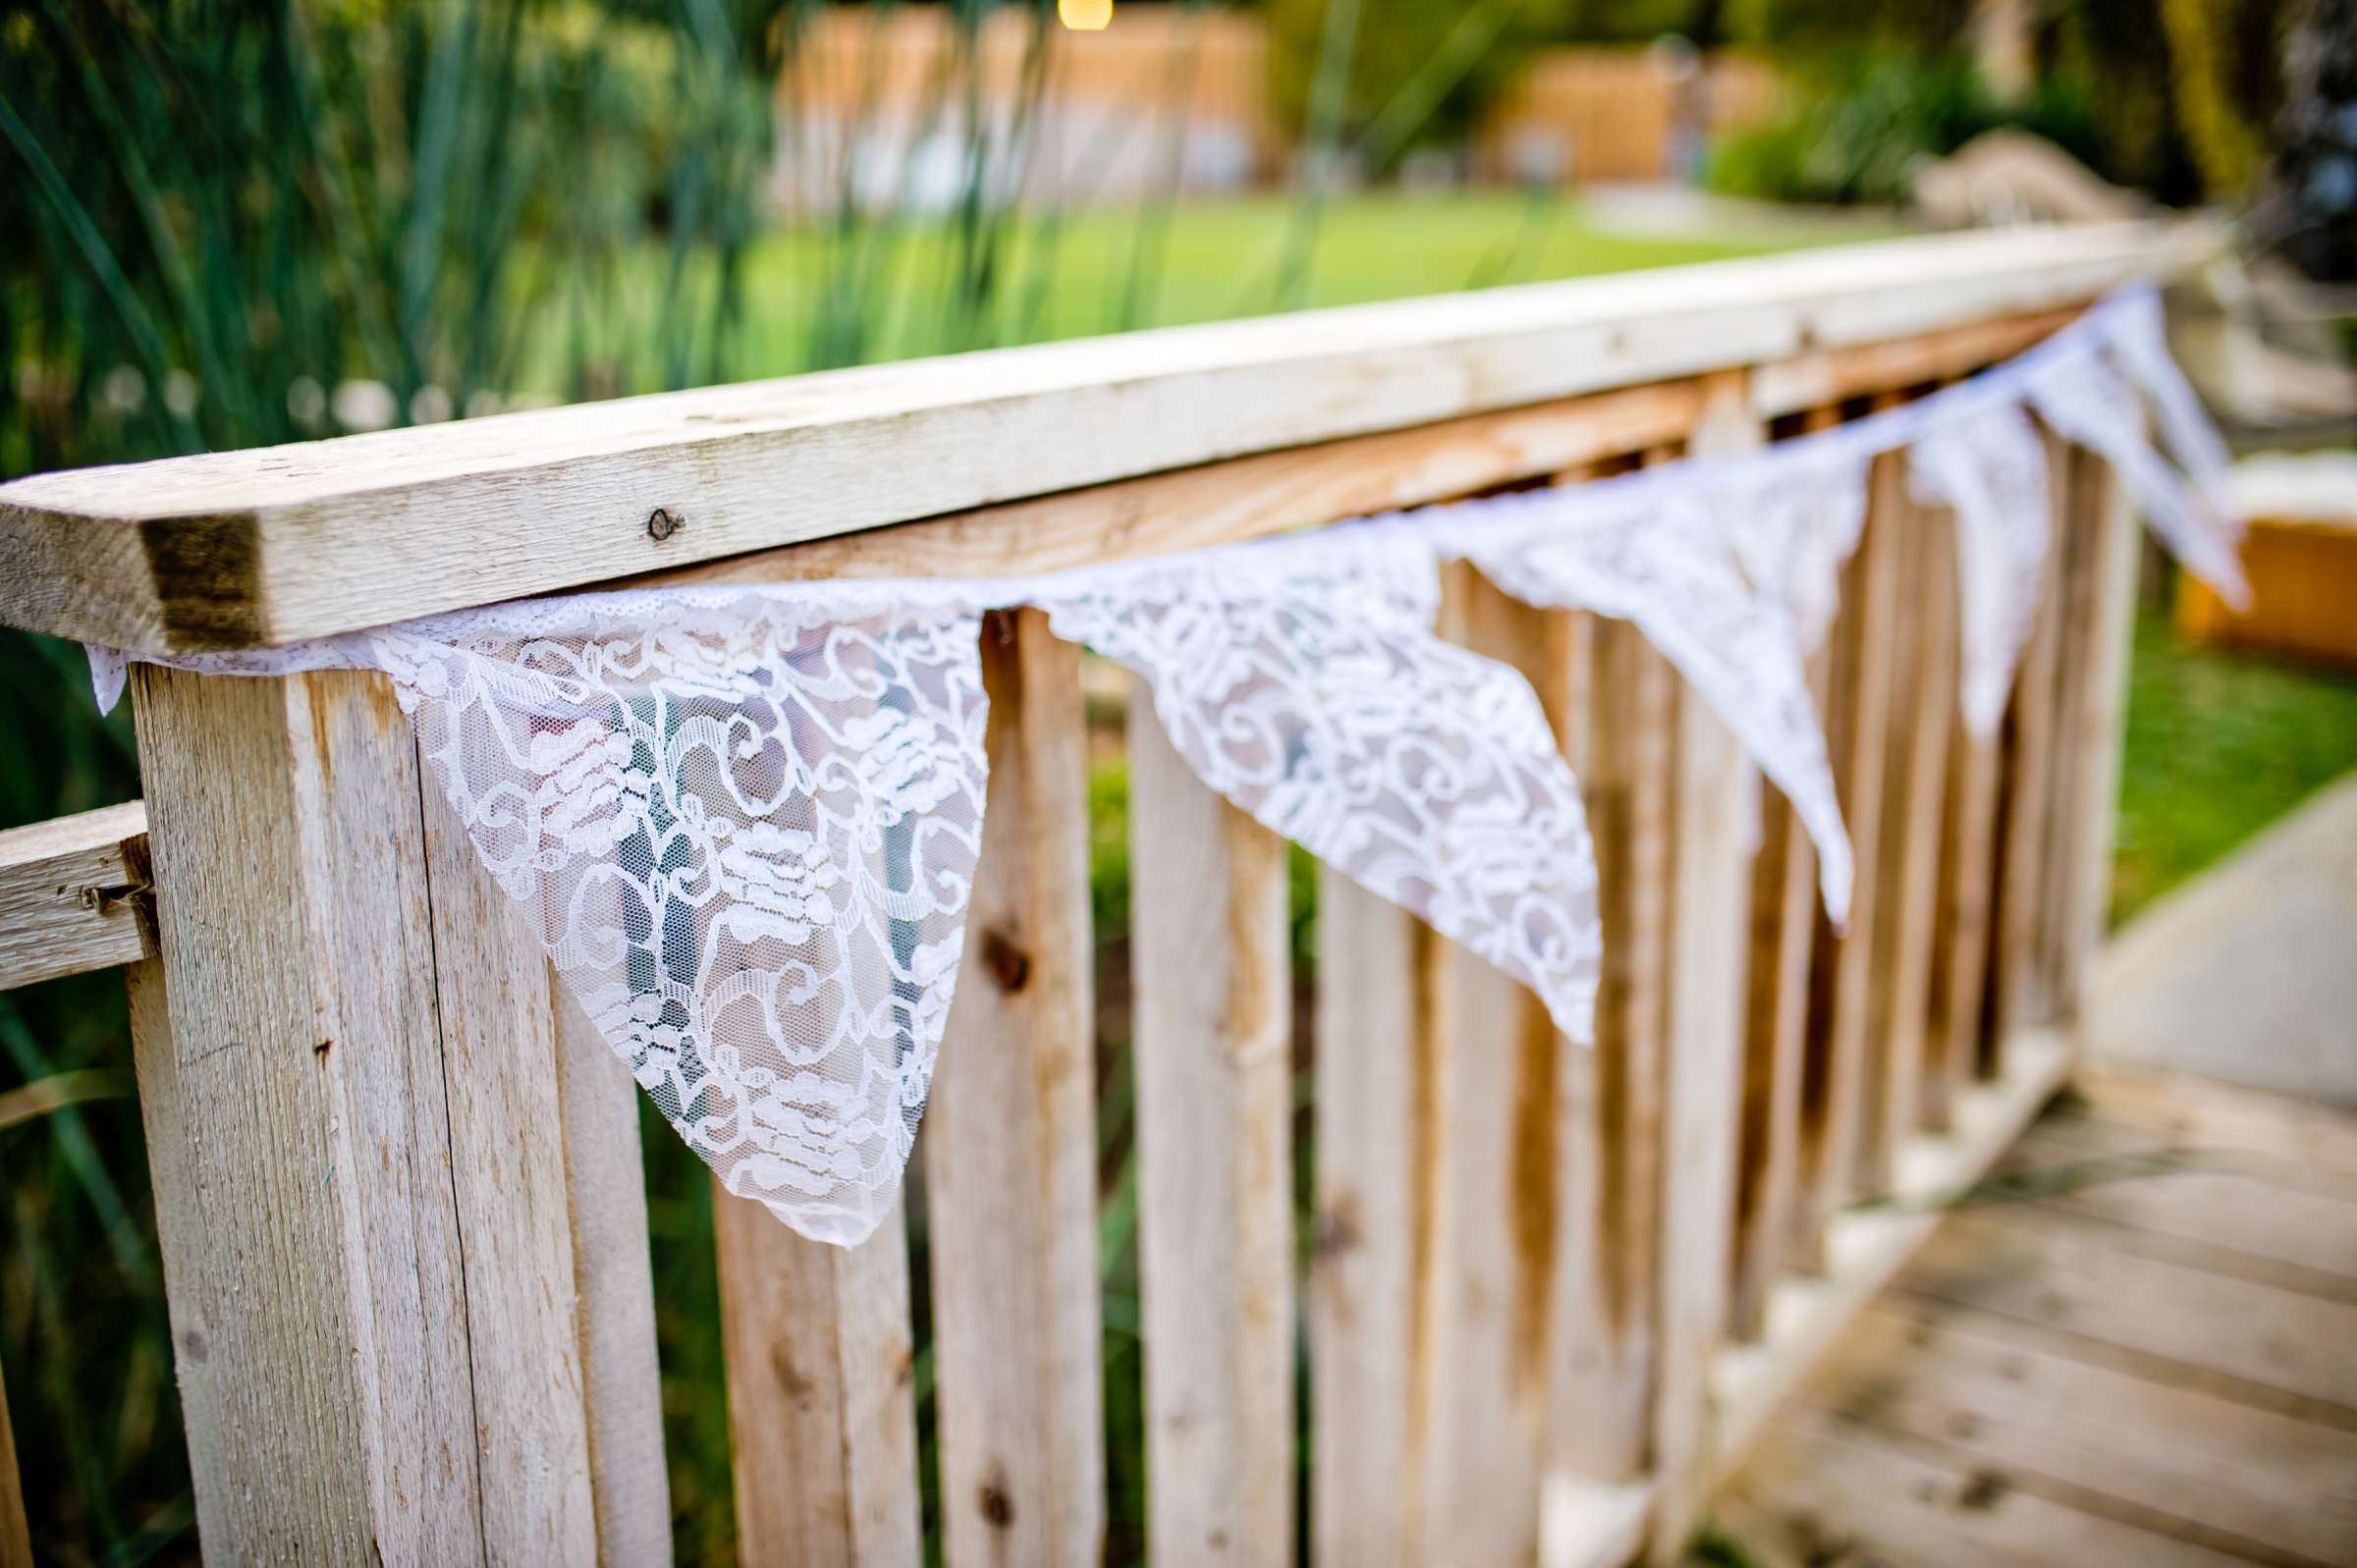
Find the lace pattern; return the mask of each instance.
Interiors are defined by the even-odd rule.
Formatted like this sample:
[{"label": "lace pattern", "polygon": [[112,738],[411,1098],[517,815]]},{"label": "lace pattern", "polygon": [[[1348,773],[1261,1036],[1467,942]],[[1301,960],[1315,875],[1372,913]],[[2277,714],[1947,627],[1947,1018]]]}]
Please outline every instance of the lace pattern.
[{"label": "lace pattern", "polygon": [[[1808,603],[1828,542],[1855,527],[1840,513],[1847,499],[1835,491],[1819,492],[1825,506],[1811,511],[1783,464],[1749,462],[1741,470],[1763,484],[1694,485],[1673,466],[1588,486],[1520,493],[1397,519],[1396,526],[1426,526],[1445,553],[1467,560],[1504,592],[1533,606],[1582,609],[1631,622],[1674,665],[1792,803],[1819,849],[1821,892],[1832,919],[1845,922],[1852,881],[1851,856],[1820,724],[1808,685],[1801,637],[1787,594]],[[1745,576],[1738,519],[1765,524],[1795,544],[1781,561],[1801,563],[1792,573],[1764,585]]]},{"label": "lace pattern", "polygon": [[1589,1042],[1601,948],[1595,863],[1576,782],[1562,758],[1536,695],[1516,672],[1446,642],[1431,631],[1440,590],[1430,547],[1401,535],[1360,526],[1105,570],[1038,592],[1055,630],[1129,667],[1150,682],[1157,716],[1176,747],[1207,784],[1266,825],[1533,989],[1566,1036]]},{"label": "lace pattern", "polygon": [[[1272,541],[1019,580],[817,583],[575,596],[473,610],[289,647],[165,659],[188,669],[258,675],[361,667],[391,676],[431,769],[486,867],[535,920],[559,974],[666,1114],[733,1191],[760,1200],[801,1233],[849,1245],[888,1214],[928,1088],[958,972],[986,802],[985,705],[976,647],[982,612],[1027,602],[1045,609],[1055,629],[1137,671],[1180,755],[1235,805],[1532,987],[1565,1034],[1585,1041],[1600,958],[1594,860],[1575,784],[1522,676],[1434,636],[1440,555],[1468,560],[1515,598],[1629,619],[1661,648],[1788,796],[1817,843],[1828,910],[1846,910],[1852,863],[1803,662],[1836,614],[1841,563],[1858,544],[1872,456],[1912,444],[1916,493],[1956,509],[1966,645],[1963,703],[1975,726],[1995,724],[2048,551],[2045,452],[2022,407],[2110,460],[2164,541],[2213,583],[2238,588],[2233,533],[2201,499],[2224,456],[2167,354],[2149,296],[2113,299],[2011,364],[1913,404],[1752,456],[1680,463],[1576,488],[1496,497]],[[90,650],[102,704],[121,692],[123,656]],[[2137,392],[2150,398],[2178,469],[2145,442]]]},{"label": "lace pattern", "polygon": [[1984,736],[1994,733],[2003,715],[2016,663],[2031,631],[2052,538],[2048,463],[2044,439],[2021,408],[2006,406],[1974,419],[1949,420],[1931,429],[1909,449],[1910,492],[1920,504],[1950,508],[1956,514],[1955,538],[1961,633],[1960,708],[1970,731]]}]

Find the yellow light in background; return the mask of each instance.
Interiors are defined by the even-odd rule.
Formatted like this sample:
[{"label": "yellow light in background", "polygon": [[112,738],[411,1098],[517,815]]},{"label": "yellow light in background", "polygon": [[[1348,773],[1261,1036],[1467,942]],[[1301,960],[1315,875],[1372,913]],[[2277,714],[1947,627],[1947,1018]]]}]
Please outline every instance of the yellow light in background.
[{"label": "yellow light in background", "polygon": [[1062,25],[1069,30],[1082,31],[1102,30],[1110,25],[1113,9],[1113,0],[1058,0],[1058,14]]}]

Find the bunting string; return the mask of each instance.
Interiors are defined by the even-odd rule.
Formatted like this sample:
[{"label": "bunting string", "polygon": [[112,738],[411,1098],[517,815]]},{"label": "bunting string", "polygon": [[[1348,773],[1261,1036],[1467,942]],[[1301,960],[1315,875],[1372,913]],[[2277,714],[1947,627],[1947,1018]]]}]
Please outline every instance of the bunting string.
[{"label": "bunting string", "polygon": [[[2102,455],[2165,545],[2235,603],[2244,600],[2233,526],[2212,506],[2225,452],[2167,352],[2157,297],[2140,288],[2111,297],[2017,359],[1910,404],[1740,457],[1687,460],[1614,479],[1439,506],[1266,540],[1022,578],[826,582],[570,595],[455,613],[285,647],[157,659],[221,675],[363,668],[390,676],[439,788],[492,877],[529,914],[567,990],[673,1124],[733,1191],[759,1200],[805,1236],[855,1244],[890,1212],[925,1101],[959,973],[987,800],[981,616],[1021,604],[1045,610],[1052,630],[1134,671],[1180,757],[1235,806],[1531,988],[1568,1038],[1588,1041],[1601,952],[1595,861],[1575,781],[1524,677],[1436,635],[1442,561],[1467,561],[1511,598],[1632,622],[1726,723],[1813,836],[1828,913],[1844,918],[1853,862],[1805,669],[1837,611],[1840,570],[1865,525],[1868,465],[1904,449],[1913,496],[1955,512],[1964,721],[1982,734],[1998,725],[2053,550],[2046,429]],[[92,648],[93,685],[108,706],[124,686],[126,656]]]}]

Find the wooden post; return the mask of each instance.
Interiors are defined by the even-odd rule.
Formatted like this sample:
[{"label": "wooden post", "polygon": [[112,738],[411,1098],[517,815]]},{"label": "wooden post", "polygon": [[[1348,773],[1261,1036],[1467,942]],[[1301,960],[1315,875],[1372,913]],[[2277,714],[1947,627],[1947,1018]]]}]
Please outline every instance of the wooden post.
[{"label": "wooden post", "polygon": [[[593,1499],[601,1471],[661,1453],[651,1342],[583,1341],[583,1301],[645,1276],[643,1221],[574,1187],[567,1172],[603,1161],[602,1183],[635,1180],[635,1149],[568,1142],[595,1118],[565,1095],[586,1084],[560,1059],[546,959],[448,822],[385,679],[345,673],[256,680],[141,668],[134,675],[162,958],[131,970],[134,1030],[200,1527],[209,1551],[244,1560],[620,1560],[645,1533],[603,1535]],[[660,1483],[640,1475],[615,1484],[660,1499]]]},{"label": "wooden post", "polygon": [[985,622],[981,662],[990,710],[990,797],[959,982],[930,1098],[924,1131],[943,1518],[948,1561],[1092,1568],[1103,1557],[1104,1483],[1096,1205],[1085,734],[1078,647],[1052,637],[1043,613],[1027,609]]},{"label": "wooden post", "polygon": [[[1658,1497],[1649,1557],[1656,1565],[1679,1562],[1705,1503],[1714,1438],[1708,1375],[1727,1323],[1744,1057],[1745,977],[1757,774],[1727,727],[1690,689],[1680,688],[1677,707],[1672,911],[1666,1060],[1659,1354],[1652,1420]],[[1750,414],[1742,376],[1715,377],[1689,450],[1699,456],[1718,456],[1758,446],[1765,432]]]},{"label": "wooden post", "polygon": [[1288,933],[1285,841],[1204,786],[1167,739],[1142,690],[1130,706],[1135,1075],[1140,1168],[1139,1234],[1150,1503],[1149,1545],[1157,1562],[1182,1565],[1220,1561],[1282,1564],[1291,1559],[1293,1444]]}]

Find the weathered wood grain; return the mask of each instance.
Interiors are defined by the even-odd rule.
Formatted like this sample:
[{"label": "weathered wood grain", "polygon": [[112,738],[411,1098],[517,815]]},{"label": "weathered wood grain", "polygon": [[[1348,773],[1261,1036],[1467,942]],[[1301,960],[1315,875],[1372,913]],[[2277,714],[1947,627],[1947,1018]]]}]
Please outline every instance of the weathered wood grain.
[{"label": "weathered wood grain", "polygon": [[444,1101],[450,1124],[450,1168],[463,1246],[467,1333],[478,1436],[478,1498],[487,1556],[505,1562],[532,1554],[573,1563],[596,1559],[597,1534],[590,1474],[588,1417],[559,1084],[556,1014],[544,949],[524,913],[484,867],[440,789],[429,785],[423,795],[423,850],[432,905],[433,974],[444,1054]]},{"label": "weathered wood grain", "polygon": [[985,622],[981,665],[990,707],[990,797],[958,989],[929,1101],[923,1133],[946,1557],[950,1563],[1092,1567],[1103,1558],[1105,1485],[1097,1237],[1085,734],[1078,647],[1052,637],[1042,612],[1023,610]]},{"label": "weathered wood grain", "polygon": [[147,894],[144,807],[136,801],[0,833],[0,991],[73,974],[136,962],[150,953],[141,927],[139,903]]},{"label": "weathered wood grain", "polygon": [[714,1179],[713,1198],[740,1555],[747,1563],[892,1568],[921,1560],[906,1233],[899,1206],[867,1240],[848,1250],[798,1236],[757,1202],[728,1194]]},{"label": "weathered wood grain", "polygon": [[[1762,1330],[1768,1291],[1787,1264],[1800,1177],[1805,1091],[1814,1046],[1820,1082],[1824,1071],[1823,1038],[1811,1041],[1809,1008],[1811,957],[1819,924],[1818,860],[1806,827],[1780,790],[1762,782],[1760,806],[1761,845],[1754,862],[1749,951],[1746,960],[1746,1065],[1736,1190],[1728,1333],[1737,1340],[1755,1339]],[[1812,698],[1822,724],[1830,703],[1832,655],[1822,647],[1810,653],[1807,666]],[[1838,422],[1838,408],[1820,406],[1804,412],[1802,434],[1828,429]]]},{"label": "weathered wood grain", "polygon": [[1389,510],[1436,502],[1674,438],[1690,426],[1699,401],[1696,382],[1672,381],[1240,458],[753,553],[630,579],[629,586],[773,582],[853,577],[1015,575],[1227,543]]},{"label": "weathered wood grain", "polygon": [[0,1385],[0,1568],[33,1568],[28,1522],[23,1493],[18,1449],[7,1411],[4,1385]]},{"label": "weathered wood grain", "polygon": [[130,969],[134,1037],[200,1535],[208,1551],[239,1561],[485,1561],[465,1244],[454,1187],[415,746],[387,681],[344,673],[263,681],[142,668],[132,675],[163,956]]},{"label": "weathered wood grain", "polygon": [[1132,701],[1129,722],[1141,1314],[1144,1333],[1150,1548],[1159,1563],[1288,1562],[1292,1545],[1292,1289],[1288,941],[1285,842],[1206,787],[1169,742],[1146,700]]},{"label": "weathered wood grain", "polygon": [[2068,308],[1972,322],[1965,325],[1854,346],[1811,351],[1763,364],[1753,373],[1750,395],[1753,411],[1763,419],[1830,407],[1851,398],[1889,392],[1969,373],[2024,351],[2075,319],[2080,311]]},{"label": "weathered wood grain", "polygon": [[1317,895],[1318,942],[1315,1088],[1316,1217],[1307,1284],[1311,1395],[1311,1548],[1316,1564],[1408,1565],[1422,1560],[1422,1453],[1431,1424],[1422,1328],[1428,1318],[1435,1208],[1427,1160],[1437,1108],[1427,1087],[1444,1024],[1432,994],[1434,933],[1398,906],[1321,865]]},{"label": "weathered wood grain", "polygon": [[671,1521],[644,1173],[639,1133],[639,1091],[627,1063],[614,1053],[553,971],[547,975],[556,1012],[556,1085],[561,1103],[577,1334],[579,1340],[598,1562],[618,1568],[667,1564],[671,1553]]},{"label": "weathered wood grain", "polygon": [[1892,1203],[1840,1212],[1827,1225],[1822,1272],[1780,1280],[1771,1293],[1765,1330],[1760,1340],[1724,1349],[1712,1370],[1712,1390],[1719,1423],[1711,1463],[1721,1481],[1733,1474],[1769,1430],[1771,1417],[1835,1348],[1852,1319],[1929,1240],[1946,1213],[1939,1205],[1988,1171],[2066,1080],[2073,1059],[2069,1042],[2052,1031],[2035,1030],[2018,1037],[2004,1054],[2004,1077],[1971,1083],[1958,1095],[1947,1134],[1910,1138],[1899,1149],[1894,1162]]},{"label": "weathered wood grain", "polygon": [[1951,514],[1907,504],[1901,514],[1905,533],[1901,617],[1902,638],[1888,744],[1883,820],[1882,874],[1887,879],[1867,1005],[1869,1050],[1878,1063],[1879,1103],[1869,1108],[1857,1174],[1861,1191],[1871,1194],[1887,1189],[1893,1150],[1915,1129],[1921,1108],[1947,769],[1946,751],[1958,698],[1958,615]]},{"label": "weathered wood grain", "polygon": [[1822,916],[1812,944],[1809,1013],[1813,1044],[1810,1079],[1805,1083],[1799,1179],[1789,1237],[1796,1267],[1816,1267],[1828,1217],[1845,1202],[1852,1188],[1870,1081],[1867,1005],[1880,913],[1884,779],[1892,676],[1891,650],[1896,620],[1904,459],[1886,455],[1873,464],[1865,533],[1843,575],[1841,612],[1833,629],[1829,743],[1844,820],[1855,851],[1856,868],[1847,932],[1836,932]]},{"label": "weathered wood grain", "polygon": [[[2047,1017],[2037,962],[2040,913],[2045,901],[2046,832],[2051,804],[2056,672],[2062,634],[2060,549],[2051,553],[2033,629],[2022,654],[2008,712],[1989,990],[1992,1025],[1984,1030],[1984,1047],[1996,1051],[2013,1031]],[[2056,538],[2067,523],[2067,448],[2050,433],[2047,438],[2057,512]],[[1983,1072],[1995,1064],[1983,1059]]]},{"label": "weathered wood grain", "polygon": [[1564,1175],[1561,1275],[1568,1310],[1554,1381],[1561,1462],[1587,1480],[1614,1485],[1642,1477],[1649,1460],[1655,1353],[1665,1022],[1668,967],[1671,793],[1675,694],[1675,673],[1633,626],[1620,621],[1596,623],[1595,678],[1590,712],[1586,805],[1597,855],[1604,941],[1593,1051],[1574,1058],[1564,1086],[1572,1128],[1566,1148],[1582,1164]]},{"label": "weathered wood grain", "polygon": [[[1659,1358],[1653,1409],[1653,1444],[1658,1492],[1650,1559],[1659,1565],[1679,1562],[1705,1505],[1716,1432],[1708,1376],[1727,1324],[1744,1067],[1746,978],[1757,772],[1727,726],[1688,687],[1677,698],[1668,1026],[1666,1035]],[[1717,456],[1757,447],[1765,430],[1750,413],[1742,376],[1716,378],[1688,448],[1697,456]]]},{"label": "weathered wood grain", "polygon": [[[0,620],[139,651],[274,643],[1219,460],[2078,304],[2117,283],[2205,253],[2206,230],[2127,224],[1937,237],[993,351],[151,463],[45,474],[0,486]],[[685,525],[650,531],[658,507]]]},{"label": "weathered wood grain", "polygon": [[2078,525],[2085,532],[2089,568],[2078,693],[2069,730],[2059,743],[2075,757],[2072,793],[2059,807],[2070,824],[2061,848],[2067,870],[2066,900],[2058,915],[2056,1003],[2067,1015],[2079,1008],[2088,960],[2103,938],[2109,911],[2139,559],[2142,532],[2123,488],[2106,466],[2091,457],[2081,458],[2089,481]]}]

